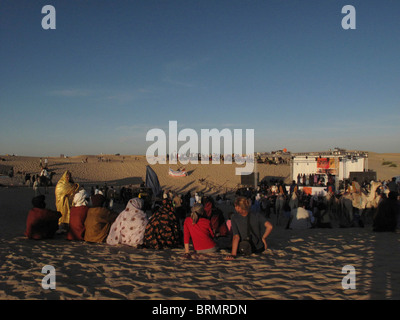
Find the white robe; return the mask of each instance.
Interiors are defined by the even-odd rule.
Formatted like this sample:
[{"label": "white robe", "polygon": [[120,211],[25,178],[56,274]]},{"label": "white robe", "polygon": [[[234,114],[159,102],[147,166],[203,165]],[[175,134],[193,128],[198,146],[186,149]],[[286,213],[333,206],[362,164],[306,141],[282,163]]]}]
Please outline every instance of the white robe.
[{"label": "white robe", "polygon": [[107,238],[106,243],[112,245],[123,244],[135,247],[139,245],[143,244],[143,240],[145,231],[148,221],[148,219],[146,215],[141,209],[143,205],[143,201],[138,198],[134,198],[129,201],[124,211],[120,213],[110,228],[110,232]]}]

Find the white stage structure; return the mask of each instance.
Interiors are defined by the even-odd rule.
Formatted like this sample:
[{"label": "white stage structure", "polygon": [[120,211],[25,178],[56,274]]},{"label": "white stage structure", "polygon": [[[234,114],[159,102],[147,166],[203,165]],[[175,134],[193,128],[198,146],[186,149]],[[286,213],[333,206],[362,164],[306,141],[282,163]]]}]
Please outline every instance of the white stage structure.
[{"label": "white stage structure", "polygon": [[364,152],[354,151],[350,152],[342,149],[334,149],[333,151],[323,152],[301,153],[292,154],[290,163],[291,165],[291,179],[297,181],[298,174],[303,175],[317,174],[325,177],[325,182],[329,174],[335,177],[335,180],[337,187],[340,180],[349,179],[350,175],[350,172],[361,172],[368,171],[368,154]]}]

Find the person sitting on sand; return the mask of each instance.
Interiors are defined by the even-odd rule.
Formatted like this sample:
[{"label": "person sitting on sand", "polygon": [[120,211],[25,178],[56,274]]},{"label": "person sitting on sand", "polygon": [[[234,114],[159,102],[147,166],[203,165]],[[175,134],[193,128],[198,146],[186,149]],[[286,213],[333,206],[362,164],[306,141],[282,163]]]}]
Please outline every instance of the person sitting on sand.
[{"label": "person sitting on sand", "polygon": [[170,248],[174,248],[178,247],[182,245],[182,241],[177,219],[176,218],[172,204],[172,202],[168,199],[163,199],[161,207],[153,213],[146,227],[143,246],[147,248],[159,249]]},{"label": "person sitting on sand", "polygon": [[143,244],[143,239],[145,231],[148,221],[147,215],[142,210],[144,203],[143,199],[135,198],[130,199],[125,209],[118,216],[114,222],[111,227],[110,232],[106,240],[107,244],[113,245],[122,244],[131,246],[136,247]]},{"label": "person sitting on sand", "polygon": [[85,222],[88,210],[89,209],[87,200],[86,199],[87,195],[85,190],[81,189],[78,193],[75,194],[70,211],[70,218],[69,229],[67,235],[67,240],[79,240],[84,241],[85,226]]},{"label": "person sitting on sand", "polygon": [[70,206],[71,208],[73,198],[75,194],[79,189],[79,185],[75,183],[72,178],[72,174],[66,170],[58,182],[55,189],[56,207],[57,209],[62,215],[59,221],[59,233],[66,233],[68,228],[70,217]]},{"label": "person sitting on sand", "polygon": [[196,253],[211,253],[217,251],[217,246],[214,240],[214,234],[211,228],[210,220],[204,217],[204,209],[202,204],[196,204],[192,208],[190,217],[187,217],[184,222],[184,239],[185,257],[190,258],[189,247],[191,239],[192,241],[193,247]]},{"label": "person sitting on sand", "polygon": [[40,195],[33,198],[32,201],[33,208],[29,211],[26,223],[26,227],[25,236],[31,239],[37,240],[42,239],[53,238],[58,228],[58,221],[61,216],[61,213],[47,209],[46,210],[45,195]]},{"label": "person sitting on sand", "polygon": [[267,244],[266,240],[273,228],[272,224],[268,221],[266,219],[263,215],[250,212],[251,200],[244,197],[240,196],[234,202],[235,209],[237,213],[233,214],[231,219],[232,223],[232,245],[231,254],[224,259],[229,260],[235,259],[240,250],[239,245],[241,241],[249,239],[252,244],[252,253],[260,253],[267,249]]},{"label": "person sitting on sand", "polygon": [[225,219],[222,211],[214,205],[214,200],[210,197],[204,197],[202,202],[204,207],[205,217],[209,219],[211,224],[211,227],[216,237],[223,237],[228,236],[228,229],[226,225]]},{"label": "person sitting on sand", "polygon": [[298,207],[293,209],[290,213],[290,217],[287,225],[287,229],[307,229],[311,228],[314,221],[312,215],[310,211],[306,210],[304,201],[300,201]]},{"label": "person sitting on sand", "polygon": [[103,206],[106,200],[104,196],[100,194],[98,194],[91,197],[92,207],[88,210],[84,225],[85,225],[85,229],[84,240],[90,242],[100,243],[104,242],[108,235],[112,224],[116,218],[117,215]]}]

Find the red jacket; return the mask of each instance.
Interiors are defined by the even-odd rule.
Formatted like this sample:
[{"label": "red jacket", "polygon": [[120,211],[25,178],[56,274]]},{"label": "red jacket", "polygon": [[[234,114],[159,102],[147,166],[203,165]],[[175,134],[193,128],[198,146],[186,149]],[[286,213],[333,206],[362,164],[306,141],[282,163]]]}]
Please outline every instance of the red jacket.
[{"label": "red jacket", "polygon": [[89,207],[85,206],[82,206],[78,207],[71,207],[70,212],[70,216],[69,231],[67,235],[67,239],[70,240],[84,240],[85,227],[84,223],[86,218]]},{"label": "red jacket", "polygon": [[227,236],[230,234],[229,233],[222,211],[218,209],[213,207],[211,202],[209,202],[204,205],[204,209],[205,215],[210,221],[211,227],[214,233],[218,236]]},{"label": "red jacket", "polygon": [[25,235],[30,239],[41,239],[52,238],[58,229],[58,221],[61,216],[61,213],[47,209],[34,208],[29,211],[26,223],[26,228]]},{"label": "red jacket", "polygon": [[198,222],[193,225],[193,221],[191,217],[186,217],[184,224],[184,243],[187,244],[189,243],[190,239],[192,239],[194,250],[201,250],[210,249],[216,246],[214,239],[213,241],[214,234],[211,228],[210,220],[203,218],[199,218]]}]

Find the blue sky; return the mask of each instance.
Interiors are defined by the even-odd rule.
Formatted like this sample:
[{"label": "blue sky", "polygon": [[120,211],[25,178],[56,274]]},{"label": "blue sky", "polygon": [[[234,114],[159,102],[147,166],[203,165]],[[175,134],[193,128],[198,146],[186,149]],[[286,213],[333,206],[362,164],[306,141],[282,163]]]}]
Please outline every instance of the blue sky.
[{"label": "blue sky", "polygon": [[[268,151],[286,148],[294,152],[326,150],[335,147],[381,152],[400,152],[400,55],[400,1],[281,0],[247,1],[242,0],[164,1],[110,1],[52,0],[40,1],[0,0],[0,154],[47,156],[112,153],[131,154],[144,154],[151,142],[146,142],[146,132],[153,128],[168,129],[168,121],[177,120],[179,128],[208,129],[255,129],[255,151]],[[56,30],[42,30],[42,7],[49,4],[56,8]],[[356,30],[343,30],[341,8],[349,4],[356,8]]]}]

